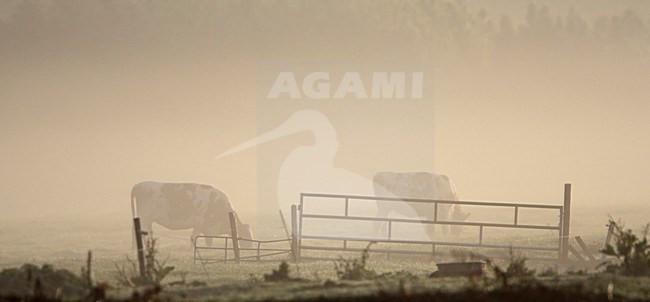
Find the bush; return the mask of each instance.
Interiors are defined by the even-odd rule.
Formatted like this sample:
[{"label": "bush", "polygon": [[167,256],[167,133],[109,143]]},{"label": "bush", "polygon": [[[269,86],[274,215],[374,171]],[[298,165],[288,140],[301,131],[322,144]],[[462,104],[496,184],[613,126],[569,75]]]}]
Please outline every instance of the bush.
[{"label": "bush", "polygon": [[78,298],[82,296],[84,292],[84,283],[80,278],[70,271],[63,269],[55,270],[53,266],[45,264],[41,267],[31,264],[25,264],[18,268],[3,269],[0,273],[0,295],[5,296],[11,296],[27,298],[33,297],[37,297],[53,299],[64,295],[68,298]]},{"label": "bush", "polygon": [[86,265],[81,267],[81,278],[86,294],[85,301],[102,301],[106,299],[106,292],[110,287],[107,282],[97,283],[93,280],[92,267],[92,252],[88,250]]},{"label": "bush", "polygon": [[555,267],[550,266],[538,273],[538,276],[541,277],[550,277],[555,278],[559,277],[559,273]]},{"label": "bush", "polygon": [[638,276],[645,275],[650,275],[650,246],[648,243],[648,235],[650,231],[650,223],[645,226],[640,236],[635,235],[631,229],[624,230],[623,224],[610,220],[610,224],[614,224],[614,234],[615,242],[613,246],[608,244],[601,252],[607,255],[614,256],[621,262],[617,265],[609,265],[608,270],[622,273],[626,275]]},{"label": "bush", "polygon": [[361,258],[349,259],[345,259],[341,256],[335,263],[335,267],[336,273],[339,279],[344,280],[360,280],[369,279],[377,277],[377,274],[374,270],[370,270],[366,268],[368,257],[369,259],[369,250],[371,245],[376,242],[370,242],[362,252]]},{"label": "bush", "polygon": [[487,266],[491,268],[494,275],[495,281],[497,285],[504,289],[509,289],[513,287],[528,287],[537,283],[537,279],[535,277],[535,270],[529,269],[526,265],[526,259],[523,257],[515,257],[511,250],[511,257],[508,266],[504,269],[499,266],[494,264],[490,259],[486,259]]},{"label": "bush", "polygon": [[289,276],[289,266],[287,262],[286,261],[282,261],[277,270],[275,269],[272,270],[271,274],[264,274],[264,280],[268,282],[281,281],[290,281],[291,279]]},{"label": "bush", "polygon": [[[471,252],[464,252],[462,256],[463,262],[469,259],[483,261],[492,274],[492,278],[489,276],[484,276],[482,279],[484,287],[493,286],[503,289],[508,290],[515,288],[528,287],[532,287],[540,285],[540,283],[535,276],[536,271],[528,268],[526,265],[526,258],[517,256],[514,253],[512,249],[510,251],[510,259],[508,265],[504,268],[497,264],[490,258],[480,254]],[[470,285],[477,287],[476,280],[470,275]],[[455,255],[455,257],[460,257],[459,255]]]},{"label": "bush", "polygon": [[116,265],[118,272],[117,280],[121,285],[134,288],[140,286],[151,286],[160,287],[161,283],[174,269],[174,266],[166,266],[166,260],[160,261],[157,259],[158,251],[157,243],[155,238],[151,238],[146,241],[145,248],[145,267],[144,276],[141,276],[138,266],[136,262],[127,257],[126,258],[130,265],[128,270],[123,266]]}]

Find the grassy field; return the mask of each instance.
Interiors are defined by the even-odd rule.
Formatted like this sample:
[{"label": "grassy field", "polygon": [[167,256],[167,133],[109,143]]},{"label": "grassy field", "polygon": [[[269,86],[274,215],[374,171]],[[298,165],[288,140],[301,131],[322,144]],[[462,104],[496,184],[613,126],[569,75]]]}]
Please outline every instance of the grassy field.
[{"label": "grassy field", "polygon": [[[176,268],[162,283],[184,280],[188,283],[196,281],[202,286],[164,286],[164,293],[172,298],[179,299],[190,298],[194,300],[269,300],[309,299],[321,297],[358,297],[407,291],[414,296],[440,291],[448,292],[467,287],[469,281],[465,278],[432,279],[427,276],[436,270],[435,262],[428,258],[405,258],[393,257],[389,260],[384,254],[371,254],[368,267],[385,277],[363,281],[342,281],[337,279],[333,261],[308,261],[290,265],[292,277],[305,279],[299,282],[271,283],[262,281],[263,275],[278,267],[279,261],[240,264],[228,263],[195,264],[189,238],[189,231],[169,231],[159,227],[154,227],[155,234],[159,241],[160,258]],[[118,270],[116,266],[128,265],[126,257],[135,258],[135,253],[131,248],[131,221],[129,215],[112,214],[107,215],[56,217],[33,219],[3,219],[0,234],[0,268],[19,267],[25,263],[32,263],[39,266],[46,263],[52,264],[55,268],[63,268],[79,274],[88,250],[93,251],[93,274],[96,281],[109,283],[113,288],[108,292],[112,297],[125,298],[131,294],[131,289],[120,287],[117,283]],[[585,282],[593,292],[604,295],[610,283],[614,284],[617,294],[630,298],[650,299],[650,278],[630,278],[601,274],[596,275],[590,274],[574,275],[562,274],[562,284]],[[606,231],[606,214],[589,215],[582,216],[574,214],[574,226],[573,233],[582,235],[590,246],[596,249],[603,243]],[[282,238],[284,232],[280,223],[270,223],[264,228],[257,226],[256,237],[263,239]],[[509,240],[538,244],[548,242],[548,238],[530,238],[523,235],[509,235]],[[631,211],[629,216],[618,215],[628,220],[628,227],[635,228],[642,223],[636,211]],[[539,272],[553,265],[546,263],[529,263]],[[585,268],[579,264],[566,270],[575,271]],[[548,284],[555,282],[552,278],[541,278]],[[326,256],[337,257],[339,253],[331,252]],[[346,254],[345,257],[358,257],[358,254]]]}]

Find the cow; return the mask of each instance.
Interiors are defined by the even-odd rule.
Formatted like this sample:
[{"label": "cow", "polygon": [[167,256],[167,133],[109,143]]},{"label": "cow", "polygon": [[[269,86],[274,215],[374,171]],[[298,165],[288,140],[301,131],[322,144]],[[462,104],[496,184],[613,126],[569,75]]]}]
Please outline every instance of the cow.
[{"label": "cow", "polygon": [[[191,237],[192,243],[196,235],[215,235],[230,234],[229,212],[234,211],[227,196],[221,191],[210,185],[190,183],[169,183],[146,181],[134,185],[131,194],[132,216],[140,218],[142,230],[150,233],[154,222],[171,230],[193,229]],[[240,237],[252,240],[253,236],[250,225],[242,223],[239,217],[235,214],[238,232]],[[241,240],[240,247],[253,247],[253,242]],[[212,247],[212,238],[206,238],[207,245]]]},{"label": "cow", "polygon": [[[380,172],[374,175],[373,182],[376,197],[393,197],[458,201],[458,195],[455,187],[452,181],[445,175],[422,172],[396,173],[394,172]],[[377,201],[377,217],[386,217],[393,211],[406,216],[412,216],[417,215],[420,219],[434,220],[435,204],[431,204],[408,202],[401,203],[382,201]],[[468,218],[470,214],[463,211],[460,205],[454,205],[452,210],[452,205],[440,203],[437,208],[438,221],[464,221]],[[462,231],[462,227],[458,226],[451,226],[451,235],[458,236]],[[432,241],[433,239],[434,226],[430,225],[426,230],[427,234]],[[381,222],[376,222],[373,227],[375,235],[378,233],[381,226]],[[445,235],[449,233],[449,226],[442,224],[442,230]]]}]

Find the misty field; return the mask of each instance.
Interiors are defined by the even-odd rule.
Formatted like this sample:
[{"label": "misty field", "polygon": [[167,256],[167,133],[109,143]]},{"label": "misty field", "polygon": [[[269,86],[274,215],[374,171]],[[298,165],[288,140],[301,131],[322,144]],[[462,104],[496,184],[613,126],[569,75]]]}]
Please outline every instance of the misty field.
[{"label": "misty field", "polygon": [[[263,276],[279,266],[280,260],[287,257],[275,257],[279,261],[234,263],[213,263],[202,265],[193,261],[193,251],[190,245],[190,231],[170,231],[154,224],[154,233],[159,243],[159,258],[175,268],[163,282],[165,295],[175,299],[189,298],[194,299],[227,300],[305,299],[323,297],[345,297],[397,293],[406,290],[413,295],[444,291],[452,291],[469,286],[467,278],[454,278],[432,279],[427,276],[436,270],[435,263],[428,258],[403,258],[395,255],[389,260],[385,254],[371,254],[367,268],[375,271],[380,277],[363,281],[341,281],[337,276],[333,261],[306,261],[288,266],[292,277],[303,281],[274,283],[264,282]],[[26,220],[15,219],[3,221],[0,236],[0,268],[21,267],[25,262],[37,265],[52,264],[56,269],[63,268],[79,274],[85,262],[88,249],[93,251],[93,275],[95,282],[108,282],[111,286],[108,295],[115,298],[126,298],[131,295],[132,289],[118,285],[118,267],[130,265],[126,258],[135,259],[135,251],[131,249],[131,217],[127,214],[109,214]],[[632,297],[650,299],[650,278],[632,278],[584,272],[588,267],[577,264],[570,267],[560,269],[562,282],[568,284],[586,281],[595,293],[605,293],[610,282],[615,284],[617,294]],[[604,242],[606,215],[594,212],[587,215],[576,212],[573,217],[574,225],[573,234],[582,236],[590,247],[595,250]],[[264,226],[256,225],[256,237],[260,239],[282,238],[284,233],[281,225],[270,218]],[[614,213],[628,218],[628,226],[635,229],[644,219],[633,211]],[[525,240],[529,243],[542,244],[549,241],[544,238],[538,240],[518,235],[510,235],[511,240]],[[541,272],[553,267],[551,263],[529,262],[528,266]],[[327,257],[359,258],[359,254],[328,252]],[[551,283],[555,282],[552,277],[540,277],[543,282]],[[448,261],[454,258],[442,256],[438,261]],[[185,285],[169,285],[183,281]]]},{"label": "misty field", "polygon": [[[0,302],[10,288],[22,299],[37,291],[35,269],[75,284],[78,296],[99,284],[108,285],[108,298],[127,300],[135,289],[121,284],[135,259],[129,189],[146,180],[209,184],[220,190],[245,224],[251,223],[256,240],[286,239],[277,211],[263,212],[278,205],[286,214],[301,192],[324,192],[377,196],[374,177],[389,171],[444,173],[459,199],[555,205],[558,212],[563,199],[561,183],[575,184],[569,215],[543,214],[516,207],[495,214],[476,205],[464,204],[472,222],[529,223],[544,230],[470,227],[455,241],[469,243],[481,238],[486,244],[536,246],[551,249],[558,245],[558,220],[571,218],[569,240],[573,247],[590,250],[600,259],[610,218],[620,219],[637,234],[650,219],[650,156],[650,0],[449,0],[265,1],[212,0],[164,1],[140,0],[0,0]],[[361,252],[306,251],[302,254],[340,260],[289,262],[288,282],[267,282],[264,276],[281,270],[284,254],[266,262],[196,264],[188,230],[174,232],[154,224],[159,261],[164,261],[161,300],[280,300],[331,299],[471,301],[475,300],[618,301],[650,301],[650,245],[641,240],[643,277],[629,277],[629,271],[571,260],[558,269],[550,262],[533,262],[531,257],[553,257],[553,252],[515,253],[531,261],[494,260],[506,273],[493,269],[487,278],[428,278],[440,262],[456,261],[464,252],[494,256],[484,249],[435,247],[435,259],[371,253],[358,281],[345,279],[337,265],[363,262]],[[310,235],[368,236],[374,227],[366,221],[301,224]],[[430,233],[407,228],[403,219],[386,228],[392,239],[422,239]],[[530,286],[515,289],[506,280],[514,276]],[[354,214],[376,215],[377,206],[368,205]],[[168,214],[193,211],[178,202]],[[433,246],[397,246],[429,253]],[[79,298],[66,288],[62,300]],[[587,247],[578,246],[574,237],[580,235]],[[366,242],[349,244],[363,250]]]}]

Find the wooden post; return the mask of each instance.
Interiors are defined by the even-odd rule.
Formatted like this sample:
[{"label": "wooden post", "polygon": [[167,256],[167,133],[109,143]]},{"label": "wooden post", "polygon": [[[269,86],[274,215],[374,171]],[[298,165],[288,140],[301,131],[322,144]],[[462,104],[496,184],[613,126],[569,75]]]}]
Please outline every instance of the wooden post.
[{"label": "wooden post", "polygon": [[141,277],[145,278],[145,261],[143,244],[142,239],[142,235],[140,219],[139,217],[134,217],[134,229],[136,241],[137,250],[137,254],[139,267]]},{"label": "wooden post", "polygon": [[567,250],[569,251],[576,256],[577,259],[583,262],[585,262],[584,256],[583,258],[578,251],[570,245],[567,245]]},{"label": "wooden post", "polygon": [[590,261],[594,261],[596,260],[593,256],[591,252],[580,236],[576,236],[575,238],[577,242],[581,248],[584,254],[588,257]]},{"label": "wooden post", "polygon": [[[608,226],[608,232],[606,237],[604,249],[605,247],[606,249],[609,244],[610,246],[611,239],[613,235],[616,225],[616,223],[615,222],[610,220],[610,222]],[[606,255],[603,253],[601,257],[601,259],[605,259]]]},{"label": "wooden post", "polygon": [[564,201],[562,223],[562,249],[561,260],[565,262],[568,258],[569,247],[570,225],[570,216],[571,200],[572,186],[570,183],[566,183],[564,187]]},{"label": "wooden post", "polygon": [[235,214],[234,212],[229,212],[229,216],[231,231],[231,237],[233,244],[233,249],[236,263],[240,263],[240,253],[238,241],[238,235],[236,219]]},{"label": "wooden post", "polygon": [[295,261],[299,261],[300,258],[299,251],[298,235],[297,234],[298,230],[297,225],[297,206],[292,204],[291,209],[291,225],[292,223],[291,232],[291,250],[292,260]]}]

